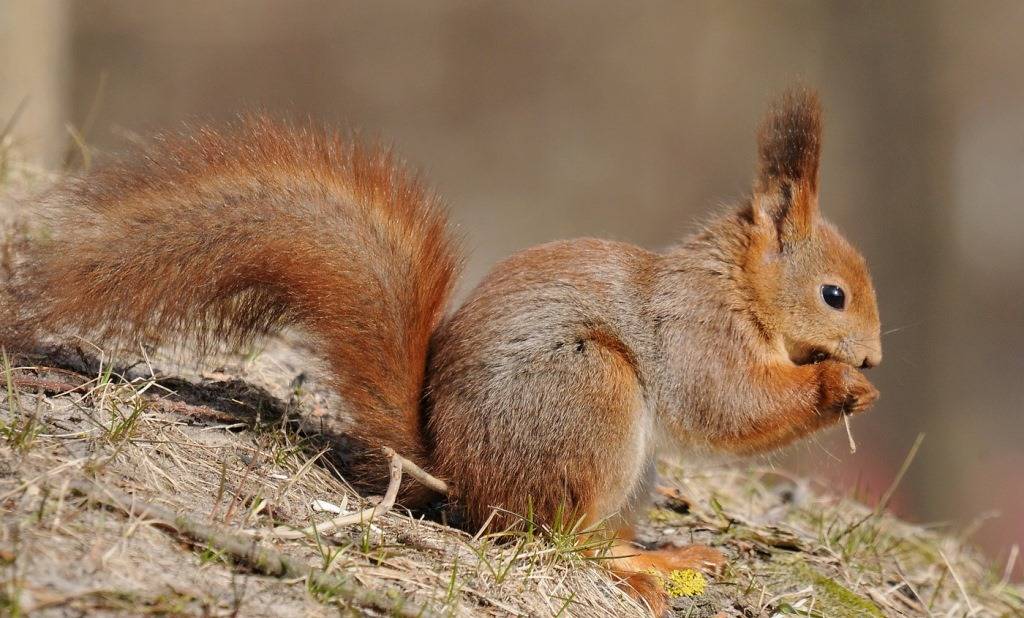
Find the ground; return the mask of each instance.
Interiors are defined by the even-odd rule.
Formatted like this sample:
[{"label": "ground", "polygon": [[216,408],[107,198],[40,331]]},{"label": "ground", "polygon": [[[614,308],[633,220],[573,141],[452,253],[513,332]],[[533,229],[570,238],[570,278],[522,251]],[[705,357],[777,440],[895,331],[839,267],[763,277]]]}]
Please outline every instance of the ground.
[{"label": "ground", "polygon": [[[0,607],[10,615],[137,614],[279,616],[334,614],[350,604],[331,587],[344,582],[390,594],[400,605],[385,607],[385,614],[642,616],[645,610],[616,588],[596,560],[582,554],[583,537],[570,529],[504,534],[499,530],[465,532],[397,510],[333,534],[281,541],[269,533],[276,526],[302,527],[332,517],[322,507],[352,511],[368,502],[348,487],[326,451],[331,445],[319,437],[334,402],[308,375],[308,357],[300,341],[290,336],[244,356],[223,359],[209,372],[167,358],[146,356],[132,368],[113,368],[89,349],[49,348],[39,356],[3,366],[0,401],[0,557],[5,572]],[[641,531],[649,544],[701,542],[718,547],[732,559],[724,576],[712,579],[685,572],[664,583],[678,594],[673,603],[678,616],[879,616],[1021,615],[1024,611],[1024,596],[958,541],[901,522],[847,500],[814,491],[807,483],[775,472],[733,466],[704,469],[665,462],[664,481],[676,491],[660,496]],[[199,542],[150,517],[109,507],[102,493],[111,487],[134,500],[161,506],[202,525],[229,532],[262,531],[254,540],[318,571],[338,576],[337,582],[265,576],[213,544]],[[359,611],[375,611],[371,602],[360,604]]]},{"label": "ground", "polygon": [[[312,354],[297,336],[289,334],[241,354],[198,362],[186,352],[140,350],[120,355],[117,363],[88,342],[42,349],[18,360],[4,354],[0,384],[0,616],[165,615],[311,616],[335,614],[493,616],[643,616],[646,610],[617,588],[587,545],[589,537],[572,528],[464,531],[445,525],[443,510],[424,518],[397,509],[336,531],[282,538],[274,530],[296,530],[371,505],[375,499],[354,493],[335,464],[338,442],[323,437],[345,430],[336,419],[343,405],[321,386]],[[639,530],[647,545],[702,543],[717,547],[731,559],[725,574],[712,578],[684,570],[665,581],[676,616],[1024,616],[1024,591],[957,538],[914,526],[781,473],[747,466],[663,463],[664,491]],[[0,164],[0,181],[11,169]]]}]

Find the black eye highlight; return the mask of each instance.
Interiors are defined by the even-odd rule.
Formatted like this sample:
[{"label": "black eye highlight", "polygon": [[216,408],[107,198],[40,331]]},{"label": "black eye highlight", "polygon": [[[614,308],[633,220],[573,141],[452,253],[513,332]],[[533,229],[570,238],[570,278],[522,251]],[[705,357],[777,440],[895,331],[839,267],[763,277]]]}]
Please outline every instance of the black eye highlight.
[{"label": "black eye highlight", "polygon": [[828,284],[826,284],[821,286],[821,295],[826,304],[837,310],[842,310],[845,308],[846,300],[845,292],[839,286]]}]

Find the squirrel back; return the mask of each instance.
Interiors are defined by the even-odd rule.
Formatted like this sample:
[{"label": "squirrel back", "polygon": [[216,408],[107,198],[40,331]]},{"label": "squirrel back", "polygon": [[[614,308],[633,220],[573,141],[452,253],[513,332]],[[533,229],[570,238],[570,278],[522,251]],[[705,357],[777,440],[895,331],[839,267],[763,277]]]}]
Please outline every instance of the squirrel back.
[{"label": "squirrel back", "polygon": [[192,340],[202,348],[239,344],[294,324],[313,337],[329,368],[329,380],[352,413],[352,436],[371,445],[386,444],[416,462],[426,459],[420,407],[430,337],[443,312],[461,261],[447,226],[443,206],[383,148],[365,146],[328,131],[287,126],[261,118],[249,118],[228,132],[202,130],[191,136],[166,136],[120,163],[63,183],[45,199],[53,237],[35,247],[15,285],[19,333],[79,332],[105,342]]}]

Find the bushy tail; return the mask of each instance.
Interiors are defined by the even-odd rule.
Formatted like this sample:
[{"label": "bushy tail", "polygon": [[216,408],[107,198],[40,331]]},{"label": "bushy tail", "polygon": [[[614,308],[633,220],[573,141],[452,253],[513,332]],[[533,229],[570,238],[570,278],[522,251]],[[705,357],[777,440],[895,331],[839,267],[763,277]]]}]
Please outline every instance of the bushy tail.
[{"label": "bushy tail", "polygon": [[223,134],[203,129],[188,137],[164,137],[123,163],[68,182],[49,197],[53,237],[35,249],[17,289],[21,331],[83,333],[105,341],[193,341],[201,346],[238,345],[287,325],[299,325],[315,340],[330,368],[332,384],[351,411],[354,437],[366,443],[390,446],[408,458],[427,464],[429,455],[421,429],[420,407],[430,336],[442,314],[460,263],[440,203],[399,167],[386,150],[363,146],[326,131],[289,127],[256,117]]}]

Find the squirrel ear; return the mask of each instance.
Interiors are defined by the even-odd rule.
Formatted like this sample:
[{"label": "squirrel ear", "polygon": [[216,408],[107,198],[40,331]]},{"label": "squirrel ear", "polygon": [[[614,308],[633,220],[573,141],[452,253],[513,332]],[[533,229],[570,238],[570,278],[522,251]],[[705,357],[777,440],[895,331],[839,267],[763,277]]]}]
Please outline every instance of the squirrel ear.
[{"label": "squirrel ear", "polygon": [[812,91],[802,88],[793,88],[786,92],[767,115],[759,130],[759,172],[755,187],[753,203],[755,223],[772,225],[776,229],[781,244],[809,234],[818,215],[817,185],[821,137],[821,108],[817,95]]}]

